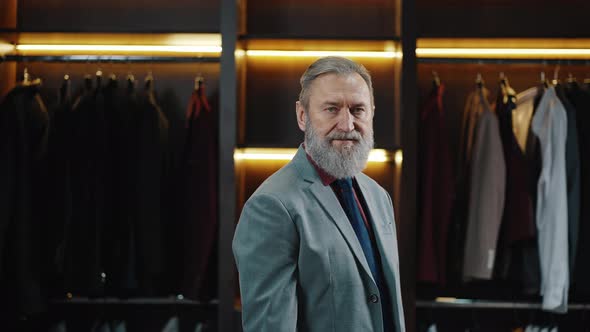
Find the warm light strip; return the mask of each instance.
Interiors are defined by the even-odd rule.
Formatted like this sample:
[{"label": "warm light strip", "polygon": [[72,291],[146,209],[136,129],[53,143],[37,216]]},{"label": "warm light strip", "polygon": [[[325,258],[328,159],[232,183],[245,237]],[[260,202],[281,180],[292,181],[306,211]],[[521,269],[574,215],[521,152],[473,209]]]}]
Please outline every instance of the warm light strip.
[{"label": "warm light strip", "polygon": [[374,58],[402,58],[402,52],[392,51],[294,51],[272,50],[245,50],[247,56],[268,57],[312,57],[335,56],[351,57]]},{"label": "warm light strip", "polygon": [[444,303],[448,303],[463,304],[472,303],[473,301],[469,299],[465,299],[450,297],[438,297],[434,300],[437,302]]},{"label": "warm light strip", "polygon": [[0,54],[4,54],[9,53],[15,50],[15,46],[11,44],[1,43],[0,44]]},{"label": "warm light strip", "polygon": [[76,45],[42,44],[20,44],[15,46],[17,51],[34,51],[57,52],[135,52],[152,53],[156,52],[171,53],[220,53],[222,49],[221,46],[215,45]]},{"label": "warm light strip", "polygon": [[[243,148],[241,149],[237,149],[234,153],[234,160],[238,161],[241,160],[264,160],[287,161],[291,160],[298,149],[276,148]],[[374,149],[370,152],[368,161],[371,162],[381,163],[390,162],[392,159],[389,152],[383,149]],[[402,152],[398,150],[398,152]],[[396,156],[397,158],[397,151]]]},{"label": "warm light strip", "polygon": [[416,53],[417,57],[463,57],[467,58],[488,57],[511,57],[526,58],[537,57],[544,58],[549,57],[553,58],[557,57],[561,58],[574,57],[590,57],[590,49],[574,48],[569,49],[559,48],[475,48],[417,48]]}]

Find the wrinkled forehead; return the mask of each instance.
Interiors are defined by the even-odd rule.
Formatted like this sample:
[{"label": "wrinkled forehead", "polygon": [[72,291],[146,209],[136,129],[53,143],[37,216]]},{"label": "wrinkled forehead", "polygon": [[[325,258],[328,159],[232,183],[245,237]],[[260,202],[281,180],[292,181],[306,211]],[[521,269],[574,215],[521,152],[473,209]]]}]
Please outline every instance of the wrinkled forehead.
[{"label": "wrinkled forehead", "polygon": [[335,73],[329,73],[318,76],[310,85],[309,94],[311,103],[323,102],[327,99],[337,100],[343,102],[366,103],[370,105],[372,101],[371,94],[368,84],[364,80],[358,73],[343,74]]}]

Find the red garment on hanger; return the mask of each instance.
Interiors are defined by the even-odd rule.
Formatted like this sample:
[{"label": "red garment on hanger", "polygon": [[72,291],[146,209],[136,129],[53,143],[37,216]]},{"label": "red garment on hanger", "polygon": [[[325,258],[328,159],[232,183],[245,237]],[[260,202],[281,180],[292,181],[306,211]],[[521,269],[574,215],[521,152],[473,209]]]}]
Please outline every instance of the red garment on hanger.
[{"label": "red garment on hanger", "polygon": [[441,84],[432,91],[422,111],[420,121],[420,149],[419,153],[420,163],[419,177],[420,181],[420,194],[419,199],[420,207],[419,232],[418,281],[437,283],[444,285],[446,281],[447,249],[447,238],[451,217],[451,212],[454,196],[454,180],[453,167],[442,99],[445,86]]},{"label": "red garment on hanger", "polygon": [[186,127],[188,128],[190,124],[193,117],[195,118],[199,117],[200,113],[203,108],[208,112],[212,111],[211,110],[209,103],[206,97],[205,89],[205,85],[200,82],[198,88],[194,90],[187,106],[186,117]]},{"label": "red garment on hanger", "polygon": [[186,198],[186,217],[183,229],[184,243],[184,270],[182,292],[189,298],[207,301],[214,295],[211,290],[216,289],[213,284],[216,279],[216,257],[215,250],[217,243],[218,215],[218,138],[218,122],[217,113],[213,112],[206,97],[204,83],[199,82],[198,89],[193,92],[188,104],[186,118],[187,136],[184,160],[184,182]]}]

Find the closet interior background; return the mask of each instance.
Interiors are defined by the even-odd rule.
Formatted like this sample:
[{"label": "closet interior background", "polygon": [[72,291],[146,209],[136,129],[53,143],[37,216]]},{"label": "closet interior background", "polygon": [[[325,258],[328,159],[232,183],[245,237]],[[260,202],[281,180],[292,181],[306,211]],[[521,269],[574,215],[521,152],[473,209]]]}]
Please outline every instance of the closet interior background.
[{"label": "closet interior background", "polygon": [[[110,331],[217,330],[219,306],[218,271],[219,221],[217,216],[218,176],[218,124],[220,92],[220,53],[171,52],[154,49],[125,51],[125,46],[145,45],[173,47],[189,43],[220,43],[221,5],[220,1],[46,1],[11,0],[0,3],[0,38],[4,44],[87,45],[89,50],[52,50],[11,52],[0,58],[0,98],[8,101],[8,93],[20,87],[39,96],[41,101],[25,99],[25,108],[30,101],[34,112],[46,113],[45,143],[47,147],[40,159],[34,159],[29,172],[16,180],[32,179],[33,196],[24,203],[31,214],[27,231],[18,227],[25,220],[2,215],[2,306],[1,325],[10,330]],[[25,295],[17,279],[32,278],[38,293]],[[101,51],[96,44],[124,46],[118,50]],[[25,272],[11,257],[25,261]],[[61,94],[65,86],[69,86],[68,101]],[[3,116],[3,123],[11,128],[16,125]],[[25,126],[40,125],[26,117]],[[21,249],[30,250],[29,255],[14,253]],[[13,110],[11,105],[5,105],[4,115]],[[29,83],[22,81],[27,72]],[[15,184],[22,189],[25,181]],[[26,238],[18,237],[28,231]]]},{"label": "closet interior background", "polygon": [[[458,190],[456,173],[459,168],[465,111],[469,95],[477,91],[478,78],[483,79],[482,86],[489,91],[488,99],[492,112],[501,92],[501,79],[506,79],[517,94],[534,87],[544,87],[541,78],[545,76],[547,88],[557,83],[566,88],[575,84],[586,90],[586,83],[590,75],[589,55],[556,54],[551,56],[549,51],[533,54],[525,49],[577,48],[587,53],[590,30],[585,24],[589,7],[585,2],[573,0],[564,2],[538,1],[515,2],[496,0],[475,3],[467,1],[440,1],[418,0],[416,13],[417,21],[417,77],[418,83],[419,143],[429,132],[424,126],[427,105],[438,82],[444,87],[441,98],[443,111],[439,113],[440,127],[432,127],[434,122],[429,122],[430,134],[437,135],[444,144],[439,146],[448,150],[439,153],[450,157],[450,170],[440,164],[435,169],[434,185],[446,183],[446,187],[438,191],[441,202],[451,203],[452,210]],[[499,278],[495,269],[492,278],[463,278],[462,260],[466,250],[462,243],[457,246],[457,239],[461,237],[454,228],[457,218],[456,211],[452,211],[450,216],[435,218],[435,239],[426,246],[423,220],[418,217],[416,225],[416,299],[416,327],[418,331],[507,331],[536,328],[558,328],[563,330],[587,328],[588,298],[580,282],[569,281],[569,300],[566,311],[542,309],[543,298],[539,291],[530,292],[521,281],[528,277],[513,269],[510,280]],[[421,267],[425,261],[419,257],[429,245],[439,245],[443,237],[448,242],[436,247],[444,265],[444,275],[428,281]],[[424,217],[424,190],[418,190],[417,214]],[[443,54],[419,53],[427,48],[446,48]],[[492,55],[484,53],[495,48],[514,49]],[[579,143],[579,156],[587,154],[590,147]],[[588,205],[588,195],[581,194],[580,206]],[[586,227],[587,218],[581,218],[577,221],[580,228]],[[450,172],[454,177],[449,182],[441,176]],[[577,109],[584,122],[587,109]],[[448,221],[448,236],[440,235]],[[494,264],[500,262],[500,253],[496,251]],[[495,161],[488,160],[487,167],[496,167]],[[418,183],[426,179],[419,170]],[[536,248],[536,237],[530,244]],[[426,147],[418,143],[418,151]],[[470,49],[480,49],[468,55]],[[584,241],[581,229],[579,241]],[[418,164],[421,168],[425,166],[419,159]],[[577,128],[581,128],[579,115]],[[587,175],[583,172],[581,183]],[[534,277],[540,282],[540,274]],[[529,256],[529,262],[536,258]]]},{"label": "closet interior background", "polygon": [[[181,160],[187,140],[187,109],[204,106],[199,98],[194,99],[195,78],[204,77],[206,97],[217,125],[206,126],[217,139],[217,157],[207,160],[213,162],[214,184],[218,218],[212,217],[207,241],[196,241],[193,245],[208,243],[213,270],[217,271],[216,286],[207,287],[214,292],[206,299],[195,299],[168,289],[174,285],[164,282],[162,291],[149,297],[131,298],[75,296],[63,292],[47,298],[50,310],[41,319],[52,324],[90,322],[83,330],[126,322],[128,330],[151,322],[156,329],[169,325],[184,330],[240,331],[240,312],[237,279],[231,252],[231,238],[243,203],[263,180],[288,161],[284,160],[256,160],[245,155],[293,153],[303,138],[295,123],[294,102],[299,91],[298,76],[317,55],[305,55],[305,51],[379,52],[376,58],[356,54],[351,57],[365,64],[373,76],[376,95],[375,134],[376,148],[384,150],[385,162],[370,163],[366,171],[390,192],[396,208],[403,298],[409,332],[436,323],[440,331],[512,327],[530,325],[586,326],[587,300],[571,293],[568,314],[554,314],[541,311],[539,295],[520,297],[519,292],[494,282],[441,284],[418,282],[421,206],[419,202],[420,165],[420,113],[433,86],[433,71],[445,87],[444,102],[449,147],[453,156],[458,154],[462,115],[468,93],[475,91],[475,81],[479,74],[494,101],[502,72],[517,93],[539,83],[541,72],[551,81],[557,68],[560,81],[566,85],[569,73],[581,84],[590,74],[590,57],[551,56],[472,56],[448,55],[434,57],[419,53],[424,48],[493,47],[521,48],[572,47],[590,50],[590,29],[586,26],[590,5],[582,0],[549,1],[469,0],[275,1],[243,0],[116,1],[12,0],[0,1],[0,38],[11,44],[139,44],[178,45],[177,38],[203,43],[211,33],[224,51],[211,54],[118,51],[114,54],[79,52],[20,52],[0,58],[0,95],[4,97],[27,70],[32,79],[41,78],[40,95],[48,108],[54,106],[65,74],[70,77],[74,92],[89,73],[96,87],[96,72],[101,69],[103,87],[112,73],[117,76],[120,90],[129,74],[135,75],[138,93],[144,89],[145,78],[151,74],[158,104],[169,122],[168,141],[172,162]],[[19,326],[32,327],[40,320],[18,321]],[[5,300],[3,306],[15,311],[14,300]],[[174,222],[176,218],[161,219],[163,228]],[[165,199],[188,194],[175,191]]]}]

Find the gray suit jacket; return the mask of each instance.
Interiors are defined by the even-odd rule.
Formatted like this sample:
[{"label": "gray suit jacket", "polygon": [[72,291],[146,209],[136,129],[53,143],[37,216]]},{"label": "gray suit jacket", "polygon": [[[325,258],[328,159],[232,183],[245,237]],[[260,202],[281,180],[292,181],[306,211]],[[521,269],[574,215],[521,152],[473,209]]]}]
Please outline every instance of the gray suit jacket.
[{"label": "gray suit jacket", "polygon": [[476,126],[473,132],[473,145],[470,153],[471,157],[468,164],[469,180],[469,193],[467,223],[463,267],[463,277],[468,280],[472,278],[483,279],[491,279],[495,263],[496,247],[500,229],[504,207],[506,175],[506,167],[497,116],[491,110],[483,91],[479,89],[479,116],[476,121]]},{"label": "gray suit jacket", "polygon": [[244,332],[314,331],[323,332],[383,331],[383,324],[380,300],[375,303],[369,300],[374,293],[377,297],[389,296],[393,305],[394,324],[399,332],[405,332],[400,288],[397,243],[392,202],[386,191],[366,175],[360,173],[356,178],[368,207],[368,217],[373,227],[386,281],[390,290],[390,294],[380,294],[369,268],[359,242],[347,217],[331,187],[323,185],[319,176],[308,160],[304,150],[301,146],[293,160],[266,180],[245,204],[233,241],[233,250],[238,268],[243,308],[242,315]]}]

